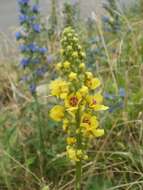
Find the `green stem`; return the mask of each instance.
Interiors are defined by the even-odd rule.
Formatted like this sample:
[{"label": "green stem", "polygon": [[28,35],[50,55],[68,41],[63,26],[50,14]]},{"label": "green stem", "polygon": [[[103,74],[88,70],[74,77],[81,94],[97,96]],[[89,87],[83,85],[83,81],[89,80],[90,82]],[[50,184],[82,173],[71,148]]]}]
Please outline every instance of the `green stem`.
[{"label": "green stem", "polygon": [[37,122],[37,125],[39,137],[39,145],[41,153],[44,155],[45,151],[44,141],[43,134],[42,125],[41,112],[39,103],[37,97],[36,93],[34,96],[36,107]]},{"label": "green stem", "polygon": [[76,190],[81,190],[81,184],[82,170],[82,165],[81,161],[77,162],[76,163]]},{"label": "green stem", "polygon": [[[75,176],[76,175],[75,190],[81,190],[81,184],[82,170],[82,164],[81,160],[77,162],[76,163],[76,172]],[[76,120],[77,122],[77,131],[78,129],[77,138],[77,150],[80,149],[82,149],[82,140],[80,128],[80,111],[78,108]]]}]

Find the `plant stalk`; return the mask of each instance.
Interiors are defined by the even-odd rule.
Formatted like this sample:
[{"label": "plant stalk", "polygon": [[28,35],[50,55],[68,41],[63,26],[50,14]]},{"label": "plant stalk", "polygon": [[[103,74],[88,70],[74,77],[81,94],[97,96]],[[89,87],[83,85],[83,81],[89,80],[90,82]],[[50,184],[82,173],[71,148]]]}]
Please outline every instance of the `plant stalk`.
[{"label": "plant stalk", "polygon": [[[82,161],[80,160],[81,161],[77,161],[76,164],[76,174],[75,172],[76,177],[75,186],[75,190],[81,190],[81,185],[82,171]],[[80,149],[82,149],[82,140],[80,128],[80,107],[77,112],[77,118],[76,116],[77,124],[77,128],[78,132],[77,135],[77,150]]]},{"label": "plant stalk", "polygon": [[43,135],[42,124],[41,113],[40,106],[38,101],[37,96],[35,93],[34,96],[36,107],[37,122],[38,133],[39,135],[39,145],[41,153],[44,155],[45,151],[44,140]]}]

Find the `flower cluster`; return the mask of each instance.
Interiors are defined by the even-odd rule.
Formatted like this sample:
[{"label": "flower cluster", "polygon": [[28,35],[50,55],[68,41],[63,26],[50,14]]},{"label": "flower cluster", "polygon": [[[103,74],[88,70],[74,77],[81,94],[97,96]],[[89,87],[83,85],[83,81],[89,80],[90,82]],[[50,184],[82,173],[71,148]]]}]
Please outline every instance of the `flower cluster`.
[{"label": "flower cluster", "polygon": [[40,23],[39,6],[38,4],[30,5],[30,0],[18,0],[18,2],[20,10],[19,20],[21,27],[20,31],[16,32],[16,39],[21,42],[20,43],[19,49],[23,56],[20,62],[20,64],[23,69],[27,68],[28,72],[30,71],[31,72],[27,74],[29,75],[30,73],[31,77],[27,77],[31,80],[29,82],[30,86],[30,90],[32,94],[36,92],[36,83],[37,77],[42,77],[46,70],[45,64],[46,60],[46,55],[47,49],[45,45],[43,48],[43,44],[40,39],[42,33],[44,29]]},{"label": "flower cluster", "polygon": [[50,111],[50,117],[54,120],[58,122],[62,121],[63,125],[63,129],[66,134],[67,144],[67,154],[70,160],[75,163],[84,160],[88,158],[87,152],[87,148],[89,143],[91,139],[104,135],[104,130],[99,127],[99,123],[95,115],[96,111],[104,110],[109,109],[102,104],[103,98],[101,94],[98,90],[101,84],[98,78],[94,77],[92,73],[86,71],[86,67],[84,61],[86,56],[79,42],[78,36],[76,35],[74,30],[70,27],[67,27],[63,33],[61,42],[62,46],[61,55],[62,53],[62,62],[57,64],[56,68],[59,74],[59,78],[52,81],[50,87],[51,95],[57,97],[58,104],[53,107]]}]

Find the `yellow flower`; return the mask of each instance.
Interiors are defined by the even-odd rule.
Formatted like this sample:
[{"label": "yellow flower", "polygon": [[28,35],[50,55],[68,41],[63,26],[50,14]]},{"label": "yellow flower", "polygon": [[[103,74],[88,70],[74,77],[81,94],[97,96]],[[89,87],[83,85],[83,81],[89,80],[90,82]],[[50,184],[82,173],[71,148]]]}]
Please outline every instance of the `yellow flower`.
[{"label": "yellow flower", "polygon": [[80,149],[78,149],[76,153],[78,158],[81,159],[82,158],[84,154],[82,150]]},{"label": "yellow flower", "polygon": [[63,122],[63,130],[66,132],[67,131],[69,126],[69,122],[68,119],[64,119]]},{"label": "yellow flower", "polygon": [[73,41],[76,42],[78,42],[78,38],[77,37],[73,37]]},{"label": "yellow flower", "polygon": [[71,161],[75,162],[80,161],[77,157],[76,152],[76,151],[73,147],[67,146],[67,155]]},{"label": "yellow flower", "polygon": [[88,79],[87,79],[85,83],[86,85],[87,86],[91,89],[93,90],[100,86],[101,84],[100,80],[97,78],[90,78]]},{"label": "yellow flower", "polygon": [[63,64],[64,68],[66,69],[70,68],[71,63],[67,61],[66,60]]},{"label": "yellow flower", "polygon": [[89,96],[87,97],[87,101],[89,105],[89,107],[95,110],[96,111],[105,110],[109,109],[107,108],[109,107],[102,105],[103,100],[103,96],[99,93],[93,96]]},{"label": "yellow flower", "polygon": [[81,52],[80,54],[82,57],[83,58],[87,57],[86,56],[84,52]]},{"label": "yellow flower", "polygon": [[72,50],[72,46],[67,46],[67,50],[70,51]]},{"label": "yellow flower", "polygon": [[98,127],[99,124],[96,117],[91,115],[92,114],[86,113],[84,113],[81,119],[81,125],[83,134],[87,137],[93,138],[91,137],[96,136],[96,131]]},{"label": "yellow flower", "polygon": [[88,79],[89,79],[93,78],[93,74],[91,72],[87,72],[85,73],[87,78]]},{"label": "yellow flower", "polygon": [[50,111],[50,116],[53,120],[57,121],[61,121],[64,117],[64,107],[59,105],[57,105],[53,107]]},{"label": "yellow flower", "polygon": [[79,93],[83,96],[85,97],[88,93],[88,87],[87,86],[83,86],[79,89]]},{"label": "yellow flower", "polygon": [[78,79],[77,78],[77,73],[71,72],[69,75],[69,79],[70,81]]},{"label": "yellow flower", "polygon": [[74,58],[78,58],[78,51],[77,53],[76,51],[72,53],[72,55]]},{"label": "yellow flower", "polygon": [[59,70],[62,68],[62,63],[61,62],[56,65],[56,69]]},{"label": "yellow flower", "polygon": [[68,96],[67,97],[65,100],[65,108],[66,106],[68,111],[73,111],[78,109],[79,103],[80,103],[82,99],[81,94],[77,92],[78,93],[73,93]]},{"label": "yellow flower", "polygon": [[76,138],[72,137],[68,137],[67,139],[67,143],[68,145],[72,145],[76,143]]},{"label": "yellow flower", "polygon": [[82,150],[81,149],[77,149],[77,150],[74,148],[70,146],[67,146],[67,154],[70,160],[74,162],[74,163],[77,162],[78,162],[82,159],[84,159],[84,154]]},{"label": "yellow flower", "polygon": [[96,129],[94,134],[96,138],[97,137],[100,137],[104,135],[105,134],[104,129]]},{"label": "yellow flower", "polygon": [[83,63],[82,62],[79,66],[80,69],[85,69],[85,64]]},{"label": "yellow flower", "polygon": [[59,79],[52,81],[50,85],[51,94],[54,96],[58,97],[62,99],[65,99],[69,91],[69,87],[67,82],[60,79]]}]

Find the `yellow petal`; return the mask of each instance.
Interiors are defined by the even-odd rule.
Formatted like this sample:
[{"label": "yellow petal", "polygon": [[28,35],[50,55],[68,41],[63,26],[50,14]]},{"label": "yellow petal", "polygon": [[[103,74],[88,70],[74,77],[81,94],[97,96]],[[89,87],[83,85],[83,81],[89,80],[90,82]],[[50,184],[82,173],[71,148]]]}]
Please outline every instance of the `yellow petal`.
[{"label": "yellow petal", "polygon": [[104,129],[96,129],[95,134],[93,134],[97,137],[100,137],[104,135]]},{"label": "yellow petal", "polygon": [[93,106],[93,108],[95,111],[99,111],[102,110],[100,111],[105,110],[110,109],[106,106],[97,104],[98,105]]},{"label": "yellow petal", "polygon": [[53,107],[50,112],[50,117],[54,120],[59,122],[60,121],[64,118],[64,107],[59,105],[57,105]]}]

